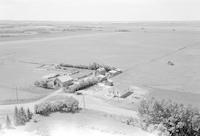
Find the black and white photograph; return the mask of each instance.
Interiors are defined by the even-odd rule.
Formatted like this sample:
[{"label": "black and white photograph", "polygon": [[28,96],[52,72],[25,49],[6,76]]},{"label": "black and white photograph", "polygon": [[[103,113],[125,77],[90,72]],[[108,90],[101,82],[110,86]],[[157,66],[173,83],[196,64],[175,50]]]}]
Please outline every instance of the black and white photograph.
[{"label": "black and white photograph", "polygon": [[0,136],[200,136],[200,0],[0,0]]}]

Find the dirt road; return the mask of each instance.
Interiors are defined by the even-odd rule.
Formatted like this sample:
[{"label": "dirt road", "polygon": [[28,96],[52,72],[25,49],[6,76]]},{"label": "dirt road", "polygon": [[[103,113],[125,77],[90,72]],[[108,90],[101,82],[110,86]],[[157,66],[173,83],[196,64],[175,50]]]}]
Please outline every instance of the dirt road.
[{"label": "dirt road", "polygon": [[89,109],[97,111],[99,111],[114,115],[129,117],[137,117],[137,112],[134,111],[121,108],[111,105],[102,100],[90,95],[78,95],[65,93],[61,93],[62,91],[62,89],[60,89],[41,99],[34,102],[22,104],[3,105],[0,106],[0,111],[13,111],[15,106],[21,107],[22,106],[25,108],[29,108],[30,110],[34,110],[34,105],[37,104],[41,103],[50,98],[57,95],[62,95],[71,96],[75,98],[79,101],[79,106],[84,109]]}]

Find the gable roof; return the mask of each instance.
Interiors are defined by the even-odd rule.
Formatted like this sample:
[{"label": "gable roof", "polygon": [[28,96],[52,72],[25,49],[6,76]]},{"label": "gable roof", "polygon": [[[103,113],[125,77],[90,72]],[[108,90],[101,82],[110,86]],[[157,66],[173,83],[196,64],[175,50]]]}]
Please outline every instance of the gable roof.
[{"label": "gable roof", "polygon": [[60,76],[56,78],[62,82],[65,82],[73,80],[73,78],[72,78],[68,75],[62,75],[64,76]]}]

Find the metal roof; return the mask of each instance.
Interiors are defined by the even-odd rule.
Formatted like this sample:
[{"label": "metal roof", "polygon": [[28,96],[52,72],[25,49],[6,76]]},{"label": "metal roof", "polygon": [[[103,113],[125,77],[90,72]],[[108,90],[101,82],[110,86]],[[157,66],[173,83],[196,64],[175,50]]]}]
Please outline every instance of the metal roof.
[{"label": "metal roof", "polygon": [[60,76],[56,78],[62,82],[65,82],[73,80],[73,78],[72,78],[68,75],[63,75],[65,76]]}]

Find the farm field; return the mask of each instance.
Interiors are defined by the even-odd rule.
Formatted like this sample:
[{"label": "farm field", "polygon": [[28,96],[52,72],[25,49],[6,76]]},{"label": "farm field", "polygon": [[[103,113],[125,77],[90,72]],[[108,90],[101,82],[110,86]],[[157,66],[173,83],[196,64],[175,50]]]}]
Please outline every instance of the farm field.
[{"label": "farm field", "polygon": [[[47,73],[34,69],[38,66],[37,64],[23,63],[24,62],[33,62],[47,64],[58,63],[65,62],[69,64],[89,64],[93,62],[97,62],[103,64],[107,64],[121,68],[124,72],[120,75],[113,78],[116,86],[118,88],[122,91],[130,86],[138,86],[149,90],[150,96],[154,96],[160,98],[171,98],[187,104],[192,104],[196,106],[200,106],[199,102],[200,94],[200,73],[199,69],[200,53],[200,35],[199,22],[195,22],[189,23],[185,22],[165,23],[152,22],[146,23],[117,23],[83,24],[79,23],[78,26],[85,26],[95,28],[95,30],[90,33],[81,31],[77,29],[72,35],[60,32],[52,32],[52,35],[47,34],[46,39],[44,34],[44,37],[40,38],[40,33],[26,39],[20,36],[16,39],[16,37],[8,37],[13,40],[3,40],[6,38],[1,36],[0,49],[0,93],[5,95],[0,97],[0,102],[8,100],[12,98],[16,101],[16,89],[18,87],[19,97],[25,97],[28,99],[36,99],[47,95],[52,91],[44,90],[40,91],[32,86],[34,81]],[[174,65],[169,65],[167,61],[172,61]],[[101,29],[101,31],[97,31],[96,28]]]},{"label": "farm field", "polygon": [[[4,124],[6,114],[13,120],[13,112],[15,106],[27,108],[33,111],[36,104],[40,104],[49,101],[55,101],[72,97],[78,100],[80,111],[74,114],[57,112],[45,117],[35,114],[33,119],[24,126],[16,127],[16,129],[5,130],[9,136],[16,135],[31,135],[35,136],[48,135],[50,136],[71,134],[72,135],[93,135],[122,136],[137,135],[152,136],[155,134],[146,132],[135,126],[130,125],[127,121],[131,118],[137,120],[139,117],[137,109],[140,100],[145,97],[155,97],[158,99],[169,99],[186,105],[190,104],[196,107],[200,108],[200,70],[200,38],[200,27],[199,22],[155,22],[115,23],[70,23],[64,22],[60,23],[46,22],[11,22],[0,25],[0,111],[0,124]],[[73,78],[79,78],[94,72],[93,70],[73,68],[69,67],[62,68],[55,64],[88,65],[94,62],[107,65],[122,69],[122,73],[112,78],[114,86],[110,86],[103,83],[97,84],[91,87],[72,94],[66,93],[69,89],[65,88],[55,89],[44,89],[33,85],[36,80],[40,81],[43,77],[53,73],[62,74],[77,73],[70,76]],[[122,96],[128,92],[130,93],[129,89],[134,91],[130,97],[123,98],[114,96],[116,90]],[[4,129],[0,134],[4,134]]]}]

